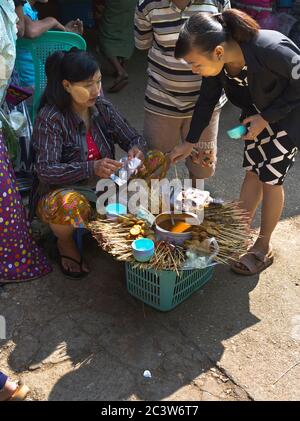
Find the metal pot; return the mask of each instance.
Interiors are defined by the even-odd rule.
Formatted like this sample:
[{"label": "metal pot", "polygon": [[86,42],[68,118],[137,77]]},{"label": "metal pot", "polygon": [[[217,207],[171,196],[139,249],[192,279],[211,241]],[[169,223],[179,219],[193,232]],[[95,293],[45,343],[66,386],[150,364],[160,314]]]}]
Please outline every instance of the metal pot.
[{"label": "metal pot", "polygon": [[192,234],[191,230],[186,232],[178,233],[172,232],[162,228],[160,224],[166,221],[171,221],[172,218],[174,222],[179,221],[185,222],[191,225],[199,225],[199,221],[196,214],[190,213],[184,213],[178,214],[166,212],[157,216],[155,220],[155,225],[156,239],[159,241],[164,241],[168,242],[172,244],[181,245],[186,241],[192,239]]}]

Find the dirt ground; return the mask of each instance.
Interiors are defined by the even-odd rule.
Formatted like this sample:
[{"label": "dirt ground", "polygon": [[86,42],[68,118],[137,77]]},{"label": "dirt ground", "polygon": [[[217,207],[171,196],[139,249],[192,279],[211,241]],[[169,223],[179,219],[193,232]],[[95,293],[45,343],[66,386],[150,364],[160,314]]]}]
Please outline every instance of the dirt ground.
[{"label": "dirt ground", "polygon": [[[0,341],[0,368],[15,378],[21,377],[31,388],[30,400],[174,400],[234,400],[299,400],[300,396],[300,219],[300,163],[298,159],[286,182],[286,208],[273,239],[276,259],[274,265],[259,276],[245,278],[233,274],[227,267],[217,266],[212,281],[171,312],[160,313],[127,294],[124,267],[103,253],[90,237],[85,238],[85,255],[92,269],[91,274],[83,281],[68,280],[61,274],[51,253],[53,246],[48,236],[44,242],[54,267],[53,273],[42,279],[18,285],[7,285],[0,288],[0,312],[7,320],[7,339]],[[222,114],[219,141],[219,158],[216,176],[205,185],[213,196],[228,199],[237,198],[243,177],[241,143],[229,140],[224,131],[237,123],[237,111],[228,104]],[[142,131],[143,112],[142,107],[145,78],[145,56],[139,53],[134,56],[129,68],[130,84],[125,90],[111,98],[132,124]],[[143,377],[145,369],[151,372],[152,378]],[[111,84],[112,78],[105,76],[105,86]],[[185,169],[181,165],[180,174],[185,176]]]}]

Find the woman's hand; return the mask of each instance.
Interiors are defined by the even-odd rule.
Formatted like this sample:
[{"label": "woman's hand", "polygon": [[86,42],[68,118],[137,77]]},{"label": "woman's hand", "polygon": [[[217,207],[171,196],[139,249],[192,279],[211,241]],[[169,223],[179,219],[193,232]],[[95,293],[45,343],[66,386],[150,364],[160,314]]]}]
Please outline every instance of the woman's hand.
[{"label": "woman's hand", "polygon": [[138,158],[139,159],[143,162],[145,158],[143,153],[137,146],[133,146],[128,152],[128,156],[129,160],[134,158]]},{"label": "woman's hand", "polygon": [[73,20],[66,24],[65,27],[65,31],[70,32],[72,32],[81,35],[83,34],[83,22],[79,19],[78,19],[75,21]]},{"label": "woman's hand", "polygon": [[186,159],[192,152],[194,146],[195,145],[189,142],[185,142],[180,145],[176,146],[171,152],[169,156],[172,163],[175,164],[180,161]]},{"label": "woman's hand", "polygon": [[97,176],[101,178],[108,178],[115,172],[123,166],[120,162],[107,158],[105,158],[100,160],[94,161],[94,171]]},{"label": "woman's hand", "polygon": [[250,123],[250,126],[248,127],[248,131],[245,136],[243,136],[242,140],[253,140],[267,127],[268,123],[260,114],[256,114],[256,115],[251,116],[243,120],[242,124],[245,125]]}]

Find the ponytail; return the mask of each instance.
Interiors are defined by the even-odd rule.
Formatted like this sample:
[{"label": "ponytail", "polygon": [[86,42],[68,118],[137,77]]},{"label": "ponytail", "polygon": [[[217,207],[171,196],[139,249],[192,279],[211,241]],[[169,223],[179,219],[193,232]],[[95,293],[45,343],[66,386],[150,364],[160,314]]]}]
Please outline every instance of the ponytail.
[{"label": "ponytail", "polygon": [[71,96],[64,88],[62,82],[66,80],[72,83],[79,82],[86,80],[93,76],[99,69],[99,65],[96,59],[90,54],[74,47],[69,51],[60,51],[56,52],[47,58],[45,66],[45,71],[47,79],[47,84],[39,106],[39,110],[46,105],[55,105],[62,111],[69,109],[71,105]]},{"label": "ponytail", "polygon": [[193,15],[184,25],[181,30],[175,49],[175,56],[177,59],[185,57],[193,48],[205,53],[211,52],[219,45],[224,42],[233,40],[238,43],[251,41],[257,34],[260,28],[257,22],[247,14],[237,9],[229,9],[217,14],[201,13]]},{"label": "ponytail", "polygon": [[62,104],[66,104],[70,103],[70,98],[68,93],[63,89],[62,82],[63,79],[62,74],[62,64],[64,59],[66,55],[66,51],[58,51],[49,56],[46,61],[45,67],[45,71],[47,79],[47,84],[43,95],[40,102],[39,109],[43,108],[46,104],[53,105],[58,105],[61,110]]},{"label": "ponytail", "polygon": [[239,43],[244,42],[249,42],[255,37],[258,32],[260,28],[259,24],[251,17],[246,13],[236,9],[228,9],[218,16],[217,15],[217,20],[219,20],[225,31],[229,32],[231,38]]}]

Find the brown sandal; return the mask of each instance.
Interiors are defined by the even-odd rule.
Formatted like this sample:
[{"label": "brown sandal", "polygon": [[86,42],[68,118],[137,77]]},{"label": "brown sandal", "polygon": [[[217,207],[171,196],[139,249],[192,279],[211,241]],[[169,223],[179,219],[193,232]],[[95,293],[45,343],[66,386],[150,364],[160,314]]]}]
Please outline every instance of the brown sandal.
[{"label": "brown sandal", "polygon": [[[254,251],[249,251],[245,254],[237,261],[230,267],[235,273],[240,274],[246,276],[250,276],[261,273],[263,271],[273,264],[274,260],[273,250],[270,250],[268,254],[264,255],[264,254],[258,251],[252,250]],[[239,263],[243,265],[248,269],[240,269],[236,264]]]}]

